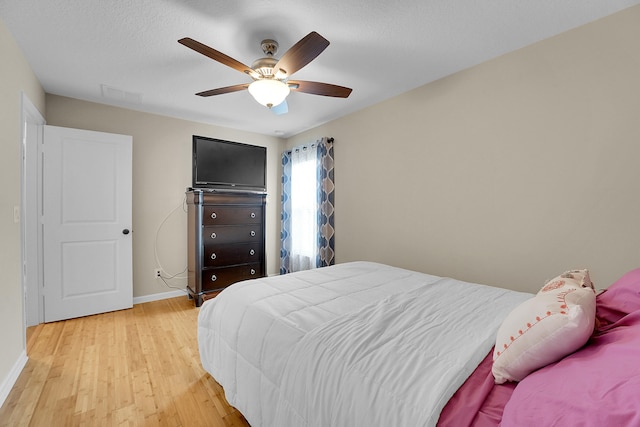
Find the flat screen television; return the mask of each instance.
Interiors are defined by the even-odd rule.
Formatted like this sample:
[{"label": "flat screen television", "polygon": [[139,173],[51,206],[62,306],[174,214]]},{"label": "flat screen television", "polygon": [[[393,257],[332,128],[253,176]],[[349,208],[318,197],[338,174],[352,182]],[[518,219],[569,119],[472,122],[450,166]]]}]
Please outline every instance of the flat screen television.
[{"label": "flat screen television", "polygon": [[206,189],[222,189],[258,192],[266,192],[266,148],[247,144],[193,135],[193,155],[192,184],[193,188]]}]

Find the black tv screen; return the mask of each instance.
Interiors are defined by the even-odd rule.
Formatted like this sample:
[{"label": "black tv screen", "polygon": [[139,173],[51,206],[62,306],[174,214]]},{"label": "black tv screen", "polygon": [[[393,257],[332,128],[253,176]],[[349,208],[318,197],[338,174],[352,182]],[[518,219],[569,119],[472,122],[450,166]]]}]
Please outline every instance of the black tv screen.
[{"label": "black tv screen", "polygon": [[231,189],[249,191],[266,191],[266,147],[257,146],[193,135],[193,188]]}]

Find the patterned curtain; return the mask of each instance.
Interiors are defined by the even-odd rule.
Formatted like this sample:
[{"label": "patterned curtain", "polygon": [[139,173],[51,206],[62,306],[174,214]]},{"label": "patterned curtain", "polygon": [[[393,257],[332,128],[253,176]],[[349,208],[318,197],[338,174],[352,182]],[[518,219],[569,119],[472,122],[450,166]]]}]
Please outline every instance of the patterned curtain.
[{"label": "patterned curtain", "polygon": [[282,157],[283,174],[282,179],[282,194],[281,263],[280,274],[292,272],[327,266],[335,264],[334,199],[334,172],[333,139],[325,137],[312,144],[298,147],[284,153]]}]

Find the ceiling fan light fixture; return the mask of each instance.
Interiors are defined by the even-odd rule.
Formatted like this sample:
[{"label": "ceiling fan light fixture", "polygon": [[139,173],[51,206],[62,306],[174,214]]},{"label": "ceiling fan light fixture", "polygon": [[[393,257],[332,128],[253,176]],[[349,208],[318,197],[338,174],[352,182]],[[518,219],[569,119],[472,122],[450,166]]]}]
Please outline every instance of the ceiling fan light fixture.
[{"label": "ceiling fan light fixture", "polygon": [[290,92],[290,89],[288,85],[278,80],[270,79],[262,79],[252,82],[247,89],[257,102],[269,108],[281,104],[286,98]]}]

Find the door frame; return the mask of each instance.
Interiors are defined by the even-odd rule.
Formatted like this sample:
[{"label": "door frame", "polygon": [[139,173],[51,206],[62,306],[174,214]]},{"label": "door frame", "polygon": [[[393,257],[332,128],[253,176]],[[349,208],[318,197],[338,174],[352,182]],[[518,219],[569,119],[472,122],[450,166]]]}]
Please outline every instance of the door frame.
[{"label": "door frame", "polygon": [[[42,251],[43,247],[42,220],[42,155],[43,131],[46,120],[23,91],[20,96],[22,109],[21,116],[21,197],[20,216],[21,248],[23,297],[23,316],[25,347],[26,349],[26,328],[44,322],[44,309],[42,301],[43,267]],[[29,131],[29,125],[35,125],[35,132]]]}]

